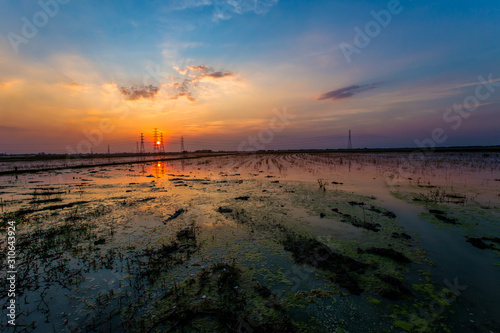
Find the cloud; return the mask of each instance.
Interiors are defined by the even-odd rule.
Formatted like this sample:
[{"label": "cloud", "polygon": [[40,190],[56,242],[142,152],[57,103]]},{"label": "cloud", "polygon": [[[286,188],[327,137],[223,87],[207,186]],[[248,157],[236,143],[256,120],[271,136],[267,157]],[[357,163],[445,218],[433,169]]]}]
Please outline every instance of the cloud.
[{"label": "cloud", "polygon": [[204,6],[212,5],[212,0],[172,0],[168,2],[166,2],[168,11],[169,10],[184,10],[190,8],[194,8]]},{"label": "cloud", "polygon": [[361,85],[356,85],[350,86],[335,90],[333,90],[323,94],[316,99],[319,100],[326,100],[328,99],[332,101],[336,101],[342,99],[349,98],[355,95],[365,91],[373,89],[380,85],[380,83],[373,83],[369,84]]},{"label": "cloud", "polygon": [[5,131],[14,131],[19,132],[17,131],[21,131],[23,130],[19,127],[9,126],[0,126],[0,130]]},{"label": "cloud", "polygon": [[186,66],[187,69],[197,72],[203,72],[208,70],[208,67],[203,65],[200,65],[196,66]]},{"label": "cloud", "polygon": [[227,20],[232,18],[235,13],[241,15],[250,12],[254,12],[255,14],[262,15],[268,12],[270,8],[278,4],[279,0],[170,0],[166,8],[168,10],[183,10],[200,7],[206,7],[210,6],[213,7],[213,12],[212,16],[213,21],[217,22],[220,20]]},{"label": "cloud", "polygon": [[[465,87],[473,86],[477,86],[482,84],[489,83],[491,84],[500,81],[500,79],[493,79],[491,73],[489,77],[487,80],[485,78],[484,81],[470,83],[462,84],[454,86],[449,87],[448,89],[457,89]],[[498,84],[494,85],[497,86],[498,86]]]},{"label": "cloud", "polygon": [[119,91],[123,95],[127,97],[124,99],[131,101],[135,101],[141,99],[152,99],[158,94],[159,90],[159,88],[153,85],[145,86],[139,85],[141,86],[132,86],[128,88],[121,87]]},{"label": "cloud", "polygon": [[184,71],[178,68],[174,68],[180,73],[183,72],[187,73],[186,71],[190,70],[190,75],[188,75],[194,79],[192,80],[199,81],[206,77],[212,78],[216,79],[221,78],[234,76],[234,74],[230,72],[219,71],[215,71],[212,67],[208,67],[204,65],[199,65],[197,66],[186,66],[186,69]]},{"label": "cloud", "polygon": [[280,1],[278,0],[216,0],[213,1],[214,9],[213,20],[217,22],[220,20],[227,20],[232,18],[233,14],[243,14],[249,12],[254,12],[255,14],[262,15],[268,12],[270,8],[276,5]]},{"label": "cloud", "polygon": [[203,65],[188,65],[184,70],[176,66],[174,68],[177,72],[188,77],[181,81],[177,81],[168,86],[171,90],[171,95],[169,99],[177,99],[181,97],[186,97],[187,100],[191,102],[197,102],[193,92],[198,88],[200,84],[207,84],[205,78],[216,80],[235,76],[232,72],[226,71],[216,71],[211,67]]},{"label": "cloud", "polygon": [[182,75],[186,75],[188,71],[187,69],[182,70],[182,68],[181,70],[178,66],[174,66],[173,69],[178,72],[178,73]]},{"label": "cloud", "polygon": [[172,85],[173,93],[170,99],[177,99],[181,97],[186,97],[187,100],[191,102],[196,102],[196,100],[193,96],[191,89],[197,86],[189,79],[185,79],[184,81],[180,82],[174,82]]},{"label": "cloud", "polygon": [[228,72],[224,72],[218,71],[220,72],[209,73],[205,74],[204,77],[208,77],[215,78],[215,79],[220,78],[234,76],[232,73]]},{"label": "cloud", "polygon": [[0,82],[0,89],[7,89],[11,87],[12,85],[16,83],[16,81],[12,81],[8,82]]}]

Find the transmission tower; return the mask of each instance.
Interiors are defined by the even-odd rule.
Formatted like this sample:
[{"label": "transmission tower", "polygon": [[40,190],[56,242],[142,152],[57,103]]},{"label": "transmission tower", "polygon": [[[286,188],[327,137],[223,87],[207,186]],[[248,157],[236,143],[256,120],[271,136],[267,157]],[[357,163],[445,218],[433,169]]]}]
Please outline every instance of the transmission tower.
[{"label": "transmission tower", "polygon": [[110,147],[108,143],[108,148],[107,153],[109,156],[110,152]]},{"label": "transmission tower", "polygon": [[158,132],[157,128],[155,128],[153,134],[153,153],[159,153],[160,141],[159,142]]},{"label": "transmission tower", "polygon": [[141,133],[141,141],[140,141],[141,143],[139,152],[142,154],[146,153],[145,152],[144,139],[144,135],[145,134]]},{"label": "transmission tower", "polygon": [[159,143],[160,141],[159,152],[161,153],[165,153],[164,142],[163,137],[163,133],[160,133],[160,138]]},{"label": "transmission tower", "polygon": [[347,149],[352,149],[352,143],[351,134],[351,130],[349,130],[349,135]]},{"label": "transmission tower", "polygon": [[185,150],[184,145],[184,140],[182,136],[181,139],[181,146],[180,150],[182,154]]}]

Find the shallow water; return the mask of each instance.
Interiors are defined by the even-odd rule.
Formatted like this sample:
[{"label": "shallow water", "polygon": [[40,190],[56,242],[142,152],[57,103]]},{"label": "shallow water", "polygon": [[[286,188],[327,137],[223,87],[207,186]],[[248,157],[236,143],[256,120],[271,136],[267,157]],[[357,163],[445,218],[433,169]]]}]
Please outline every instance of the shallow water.
[{"label": "shallow water", "polygon": [[[47,172],[0,177],[0,202],[4,220],[16,220],[20,247],[18,260],[23,280],[18,290],[18,327],[28,331],[124,329],[137,330],[235,330],[246,331],[309,329],[313,332],[358,331],[463,331],[498,332],[500,312],[500,244],[487,240],[488,249],[475,248],[465,237],[500,237],[500,158],[499,154],[463,153],[434,153],[418,163],[408,163],[407,153],[319,153],[313,154],[277,153],[261,155],[241,155]],[[367,265],[363,271],[357,271],[350,264],[324,266],[324,259],[308,260],[300,257],[307,249],[298,240],[317,240],[336,253]],[[365,251],[374,248],[394,249],[412,262],[404,263]],[[356,289],[341,277],[345,275],[356,282],[363,291],[357,295]],[[456,279],[461,289],[442,292]],[[397,279],[401,285],[388,284],[389,277]],[[1,237],[2,253],[5,257],[5,237]],[[286,315],[288,322],[278,322],[275,318]],[[441,214],[431,214],[428,209],[440,210]],[[224,280],[226,272],[231,272],[231,280]],[[6,299],[5,289],[0,289],[2,300]],[[398,295],[390,295],[389,289],[398,290]],[[5,315],[0,324],[6,325]]]}]

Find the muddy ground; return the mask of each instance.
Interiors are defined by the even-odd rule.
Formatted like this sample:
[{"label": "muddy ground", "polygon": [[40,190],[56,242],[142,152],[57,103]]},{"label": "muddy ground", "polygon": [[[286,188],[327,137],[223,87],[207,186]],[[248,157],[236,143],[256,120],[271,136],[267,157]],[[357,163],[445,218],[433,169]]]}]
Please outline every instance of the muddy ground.
[{"label": "muddy ground", "polygon": [[[2,258],[6,258],[6,228],[11,220],[16,225],[18,331],[78,331],[279,332],[456,332],[461,331],[498,332],[500,309],[500,227],[499,156],[495,153],[436,153],[422,163],[405,163],[405,154],[290,153],[198,158],[191,160],[100,167],[0,176],[1,241]],[[6,284],[0,284],[2,303],[7,300]],[[6,328],[7,318],[3,315],[0,322],[2,330]],[[6,262],[2,261],[1,272],[7,271]]]}]

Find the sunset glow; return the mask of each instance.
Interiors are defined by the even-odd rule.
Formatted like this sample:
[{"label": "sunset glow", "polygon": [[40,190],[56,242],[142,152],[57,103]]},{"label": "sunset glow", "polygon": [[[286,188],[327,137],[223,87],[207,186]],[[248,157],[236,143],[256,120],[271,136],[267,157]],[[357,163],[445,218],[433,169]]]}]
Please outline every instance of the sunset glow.
[{"label": "sunset glow", "polygon": [[271,332],[275,333],[386,332],[500,332],[500,0],[414,0],[146,0],[0,0],[0,231],[2,332]]},{"label": "sunset glow", "polygon": [[[45,10],[36,2],[2,2],[0,26],[4,38],[0,39],[0,152],[73,152],[83,140],[89,142],[94,152],[105,152],[108,144],[116,151],[133,152],[142,132],[150,144],[154,127],[161,126],[172,135],[165,149],[178,151],[182,135],[191,149],[237,150],[242,143],[267,128],[274,115],[273,110],[286,108],[293,118],[264,145],[266,149],[313,148],[342,148],[346,146],[348,130],[352,128],[354,147],[416,147],[416,141],[431,138],[434,128],[442,128],[448,138],[440,146],[499,144],[500,136],[496,125],[499,121],[499,26],[497,1],[479,3],[443,1],[427,5],[402,0],[390,13],[386,1],[356,3],[324,1],[290,3],[283,1],[236,2],[222,6],[216,2],[177,0],[165,3],[74,1],[58,5],[44,26],[35,26],[32,18]],[[479,106],[466,118],[453,108],[455,104],[476,105],[476,89],[487,98],[479,99]],[[439,14],[439,21],[429,18]]]}]

